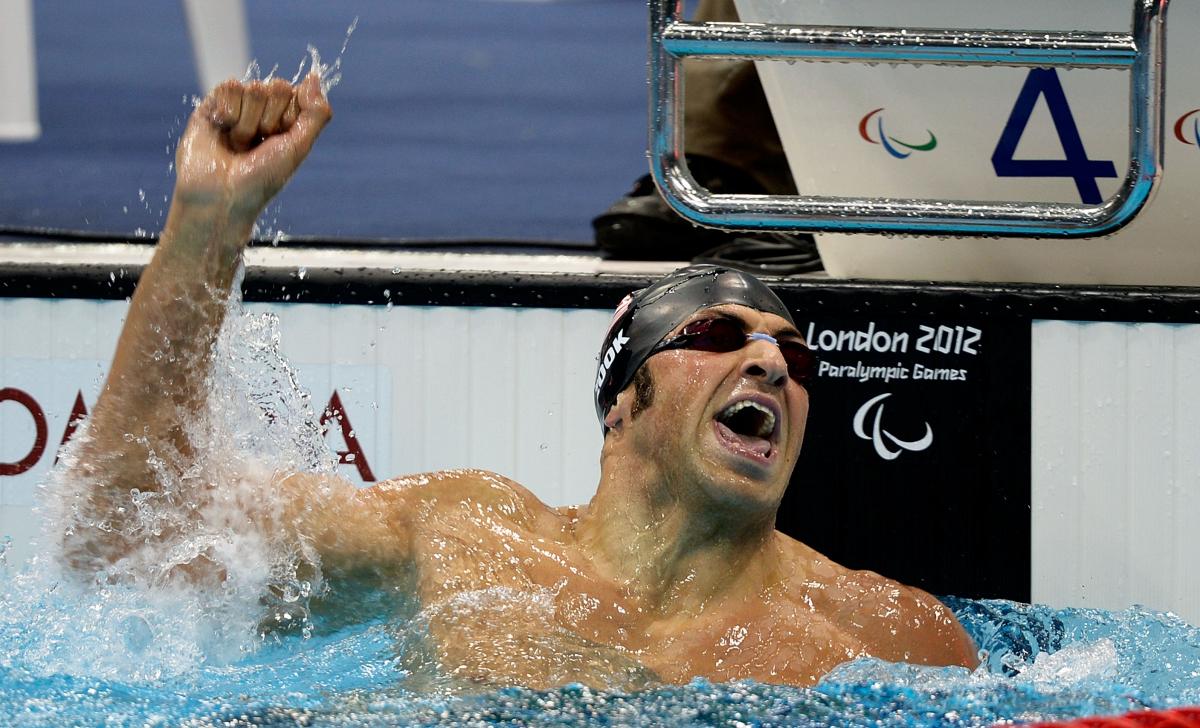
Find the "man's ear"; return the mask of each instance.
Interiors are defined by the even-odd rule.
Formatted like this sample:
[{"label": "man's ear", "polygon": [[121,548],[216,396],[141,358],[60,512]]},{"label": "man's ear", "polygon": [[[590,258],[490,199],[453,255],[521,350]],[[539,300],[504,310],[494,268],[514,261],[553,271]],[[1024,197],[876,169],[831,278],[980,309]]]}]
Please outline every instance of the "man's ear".
[{"label": "man's ear", "polygon": [[632,387],[628,387],[619,393],[615,402],[609,409],[604,419],[604,425],[611,429],[620,429],[630,416],[630,410],[632,401],[634,394]]}]

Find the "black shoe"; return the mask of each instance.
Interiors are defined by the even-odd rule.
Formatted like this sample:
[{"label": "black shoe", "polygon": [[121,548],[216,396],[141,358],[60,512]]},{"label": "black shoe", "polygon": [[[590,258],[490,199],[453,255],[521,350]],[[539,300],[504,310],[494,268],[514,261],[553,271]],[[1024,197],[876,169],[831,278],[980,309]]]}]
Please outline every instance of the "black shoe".
[{"label": "black shoe", "polygon": [[[758,273],[782,275],[823,270],[812,235],[762,232],[736,232],[700,227],[680,216],[662,199],[650,176],[646,175],[639,179],[629,193],[592,221],[597,245],[607,258],[623,260],[691,260],[717,263]],[[765,194],[765,190],[751,177],[735,167],[711,158],[697,155],[687,155],[688,167],[697,183],[716,194]]]}]

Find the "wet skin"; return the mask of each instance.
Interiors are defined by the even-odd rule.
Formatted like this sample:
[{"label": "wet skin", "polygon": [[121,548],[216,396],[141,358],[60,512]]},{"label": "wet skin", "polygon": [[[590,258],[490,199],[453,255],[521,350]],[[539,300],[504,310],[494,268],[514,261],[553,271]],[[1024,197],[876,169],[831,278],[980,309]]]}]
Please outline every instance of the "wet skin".
[{"label": "wet skin", "polygon": [[[848,570],[774,529],[774,518],[801,446],[808,407],[807,391],[789,378],[777,346],[756,340],[736,352],[720,354],[683,350],[663,352],[647,361],[656,387],[652,405],[632,416],[632,388],[621,394],[610,416],[599,487],[592,503],[577,509],[551,509],[522,487],[495,474],[478,471],[452,471],[390,481],[360,495],[375,503],[361,510],[350,496],[335,512],[374,514],[351,528],[325,529],[322,550],[335,564],[408,564],[435,639],[440,670],[476,681],[541,686],[577,681],[598,685],[637,686],[648,674],[673,683],[701,675],[720,681],[741,678],[800,685],[812,684],[835,665],[862,655],[929,664],[975,665],[974,647],[947,609],[929,595],[869,572]],[[767,458],[747,453],[718,433],[715,416],[731,402],[748,397],[769,402],[782,414]],[[718,314],[736,316],[750,330],[800,338],[782,318],[738,306],[724,306],[699,312],[692,319]],[[287,482],[302,491],[329,484],[297,476]]]},{"label": "wet skin", "polygon": [[[947,610],[929,596],[872,573],[848,571],[783,534],[773,534],[753,561],[744,559],[724,570],[698,562],[668,581],[649,584],[624,570],[638,562],[610,566],[610,558],[586,540],[585,512],[549,509],[519,486],[488,473],[461,470],[379,485],[380,495],[395,487],[404,515],[390,525],[397,544],[408,541],[411,552],[394,554],[396,562],[412,564],[416,590],[429,623],[440,671],[480,683],[543,687],[577,681],[596,686],[639,687],[647,677],[681,684],[700,674],[714,680],[751,678],[765,682],[810,685],[836,665],[862,655],[927,664],[975,665],[973,647]],[[699,600],[691,585],[714,575],[724,579],[723,587],[706,589]],[[369,547],[344,556],[360,568]]]},{"label": "wet skin", "polygon": [[[789,377],[779,349],[756,339],[735,352],[664,351],[646,361],[655,386],[651,404],[635,409],[633,387],[621,393],[609,413],[596,496],[578,509],[551,509],[519,485],[489,472],[457,471],[395,479],[364,490],[328,476],[283,473],[263,480],[285,504],[256,525],[315,546],[328,576],[368,574],[416,593],[429,626],[433,661],[439,672],[482,683],[544,687],[571,681],[635,687],[649,678],[681,683],[699,674],[717,680],[744,678],[801,685],[812,683],[836,664],[860,655],[933,664],[974,665],[974,646],[946,609],[928,595],[868,572],[849,571],[774,530],[774,517],[802,443],[809,395]],[[295,89],[282,82],[221,85],[194,113],[178,149],[176,194],[156,254],[139,281],[109,374],[70,477],[94,485],[72,506],[79,519],[63,531],[64,558],[86,575],[155,544],[137,533],[129,489],[156,490],[164,467],[185,473],[197,457],[187,427],[202,409],[211,353],[251,225],[262,208],[295,171],[332,114],[314,76]],[[776,412],[777,424],[767,438],[746,439],[717,422],[718,412],[744,398]],[[799,338],[784,319],[740,306],[721,306],[695,316],[736,316],[747,330]],[[189,562],[179,570],[193,580],[221,579],[220,569]],[[168,347],[175,361],[155,356]]]}]

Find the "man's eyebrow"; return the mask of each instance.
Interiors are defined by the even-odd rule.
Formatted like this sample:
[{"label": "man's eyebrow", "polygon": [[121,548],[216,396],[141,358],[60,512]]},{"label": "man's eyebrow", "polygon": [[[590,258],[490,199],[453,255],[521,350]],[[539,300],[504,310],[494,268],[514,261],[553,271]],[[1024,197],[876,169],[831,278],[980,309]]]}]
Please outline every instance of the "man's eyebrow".
[{"label": "man's eyebrow", "polygon": [[[798,339],[803,341],[803,335],[794,327],[786,324],[770,333],[774,338],[778,339],[786,337]],[[716,318],[720,318],[736,322],[741,325],[744,329],[748,327],[748,322],[737,314],[726,311],[713,311],[711,317]]]},{"label": "man's eyebrow", "polygon": [[739,324],[744,330],[748,326],[747,321],[741,317],[733,313],[725,311],[713,311],[711,317],[714,318],[718,318],[735,322]]},{"label": "man's eyebrow", "polygon": [[722,318],[742,322],[744,323],[744,319],[736,314],[725,310],[719,310],[710,312],[715,317]]}]

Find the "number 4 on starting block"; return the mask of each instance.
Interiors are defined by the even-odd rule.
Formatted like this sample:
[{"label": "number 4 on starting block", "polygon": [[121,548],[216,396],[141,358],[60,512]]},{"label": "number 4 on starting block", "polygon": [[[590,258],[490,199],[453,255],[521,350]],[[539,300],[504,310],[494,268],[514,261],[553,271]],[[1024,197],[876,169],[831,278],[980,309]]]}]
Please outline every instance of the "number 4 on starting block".
[{"label": "number 4 on starting block", "polygon": [[[1113,161],[1089,160],[1059,78],[1055,69],[1037,68],[1030,71],[1011,112],[992,156],[992,164],[998,177],[1073,177],[1083,204],[1100,204],[1102,199],[1096,179],[1117,177]],[[1039,96],[1045,99],[1064,153],[1065,159],[1013,159],[1020,140],[1025,131]]]}]

